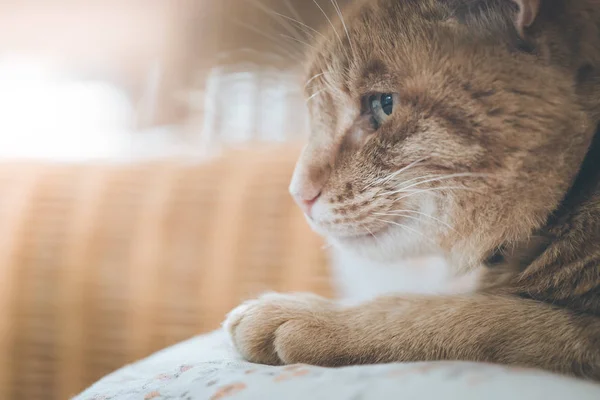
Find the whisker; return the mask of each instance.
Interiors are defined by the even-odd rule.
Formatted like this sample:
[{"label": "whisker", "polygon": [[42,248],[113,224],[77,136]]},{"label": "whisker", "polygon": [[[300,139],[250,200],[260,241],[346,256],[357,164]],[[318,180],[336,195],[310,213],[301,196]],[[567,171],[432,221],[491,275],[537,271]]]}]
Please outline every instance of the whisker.
[{"label": "whisker", "polygon": [[304,62],[303,53],[297,48],[287,46],[287,43],[276,36],[270,35],[262,31],[251,25],[245,23],[238,20],[233,20],[234,23],[238,25],[256,33],[272,41],[282,50],[290,57],[295,60],[300,62]]},{"label": "whisker", "polygon": [[393,191],[383,192],[383,191],[377,194],[376,197],[387,196],[387,195],[400,193],[417,191],[422,189],[417,187],[415,188],[411,187],[410,183],[424,179],[428,179],[437,177],[441,177],[443,175],[424,175],[424,176],[413,178],[409,180],[402,182],[405,186],[402,187]]},{"label": "whisker", "polygon": [[365,190],[375,185],[385,183],[391,180],[398,175],[406,171],[424,161],[430,157],[426,157],[421,159],[420,159],[404,167],[399,170],[392,173],[386,177],[377,180],[366,186],[363,190]]},{"label": "whisker", "polygon": [[339,42],[341,47],[344,48],[343,43],[340,36],[331,20],[327,14],[320,5],[317,0],[313,0],[313,2],[319,9],[328,22],[332,28]]},{"label": "whisker", "polygon": [[[401,191],[399,190],[406,191],[403,189],[408,188],[408,184],[415,181],[419,181],[419,180],[432,178],[436,177],[440,177],[443,175],[423,175],[425,176],[421,176],[404,181],[403,180],[402,184],[407,186],[405,186],[399,189],[394,189],[399,191]],[[383,192],[383,188],[382,188],[380,193],[377,194],[377,197],[383,196],[391,193],[393,192]],[[406,189],[407,191],[414,190],[419,190],[417,189]]]},{"label": "whisker", "polygon": [[341,99],[343,95],[340,92],[336,87],[334,83],[330,82],[329,78],[333,75],[332,74],[331,68],[330,68],[325,72],[321,81],[324,86],[328,89],[328,93],[335,99]]},{"label": "whisker", "polygon": [[331,65],[330,67],[329,65],[327,73],[324,75],[322,80],[325,86],[327,86],[331,91],[335,92],[336,88],[335,85],[331,80],[333,73],[331,69]]},{"label": "whisker", "polygon": [[437,218],[425,213],[413,210],[398,210],[388,213],[376,213],[373,215],[388,216],[402,216],[413,219],[420,220],[419,218],[414,217],[404,214],[411,213],[423,216],[428,218],[441,224],[445,226],[454,232],[459,233],[456,229],[447,223]]},{"label": "whisker", "polygon": [[322,76],[326,74],[326,72],[322,72],[315,75],[309,79],[308,80],[305,85],[305,88],[312,82],[316,79],[317,79]]},{"label": "whisker", "polygon": [[287,19],[282,19],[275,17],[277,16],[282,17],[282,15],[265,5],[258,0],[247,0],[252,4],[271,17],[275,21],[292,35],[295,37],[300,38],[302,37],[301,33],[296,26],[290,24]]},{"label": "whisker", "polygon": [[400,216],[408,218],[420,222],[421,220],[420,218],[412,216],[399,213],[373,213],[372,215],[380,216],[384,217],[389,216],[389,217]]},{"label": "whisker", "polygon": [[421,232],[406,225],[393,221],[386,220],[384,219],[374,218],[374,220],[393,225],[398,226],[402,228],[417,234],[432,244],[437,247],[439,245],[436,243],[426,236]]},{"label": "whisker", "polygon": [[[272,11],[273,14],[286,19],[298,25],[303,28],[303,32],[307,34],[314,39],[316,36],[314,35],[318,35],[324,39],[327,39],[325,35],[324,35],[320,32],[312,27],[300,21],[298,15],[297,19],[292,18],[283,14],[281,14],[275,11]],[[289,4],[288,0],[285,2]]]},{"label": "whisker", "polygon": [[427,183],[440,181],[460,177],[474,177],[489,176],[489,174],[462,173],[446,175],[437,178],[433,178],[418,182],[391,192],[387,192],[381,195],[388,195],[400,193],[404,190],[413,187]]},{"label": "whisker", "polygon": [[381,244],[380,240],[379,239],[368,227],[363,224],[364,229],[380,244]]},{"label": "whisker", "polygon": [[414,178],[401,182],[404,186],[396,190],[405,189],[409,189],[409,184],[413,182],[418,181],[436,178],[440,178],[444,176],[445,175],[433,174],[429,174],[431,175],[426,175]]},{"label": "whisker", "polygon": [[336,12],[339,17],[342,24],[348,40],[351,50],[354,59],[356,59],[356,54],[354,50],[354,47],[351,40],[347,26],[340,7],[339,6],[338,2],[335,0],[331,0],[331,2],[334,7]]},{"label": "whisker", "polygon": [[[404,192],[404,193],[408,193],[410,194],[414,193],[416,194],[421,193],[425,191],[430,193],[433,196],[438,198],[442,195],[440,193],[436,193],[436,192],[440,192],[443,189],[452,189],[452,187],[448,188],[449,187],[443,187],[438,190],[434,190],[414,189],[409,189]],[[434,188],[429,188],[432,189]]]},{"label": "whisker", "polygon": [[313,49],[316,50],[316,47],[302,40],[295,38],[295,37],[284,34],[279,34],[281,37],[289,39],[304,45]]},{"label": "whisker", "polygon": [[310,102],[310,100],[311,100],[325,91],[325,89],[321,89],[319,90],[306,99],[306,103]]},{"label": "whisker", "polygon": [[416,190],[410,193],[400,197],[396,199],[394,199],[393,203],[395,203],[399,201],[417,194],[431,192],[446,190],[460,190],[471,191],[480,193],[480,192],[474,189],[463,187],[457,186],[459,187],[446,187],[430,188],[426,189]]},{"label": "whisker", "polygon": [[300,15],[297,10],[290,1],[291,0],[283,0],[285,4],[290,11],[293,15],[297,22],[301,23],[307,26],[307,27],[309,26],[305,24],[304,21]]},{"label": "whisker", "polygon": [[290,17],[283,14],[277,13],[279,12],[271,11],[274,15],[287,20],[294,24],[294,28],[298,31],[305,34],[309,38],[314,41],[316,40],[316,34],[325,38],[322,34],[309,26],[302,23]]}]

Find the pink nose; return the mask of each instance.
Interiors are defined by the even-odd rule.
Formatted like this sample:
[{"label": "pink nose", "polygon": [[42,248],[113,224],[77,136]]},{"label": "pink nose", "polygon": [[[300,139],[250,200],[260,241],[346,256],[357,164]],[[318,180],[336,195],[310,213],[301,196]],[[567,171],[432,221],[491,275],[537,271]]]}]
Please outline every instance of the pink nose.
[{"label": "pink nose", "polygon": [[302,210],[309,218],[312,217],[312,209],[314,205],[317,201],[321,195],[321,193],[318,194],[312,198],[308,199],[303,198],[300,196],[294,196],[295,199],[298,204]]}]

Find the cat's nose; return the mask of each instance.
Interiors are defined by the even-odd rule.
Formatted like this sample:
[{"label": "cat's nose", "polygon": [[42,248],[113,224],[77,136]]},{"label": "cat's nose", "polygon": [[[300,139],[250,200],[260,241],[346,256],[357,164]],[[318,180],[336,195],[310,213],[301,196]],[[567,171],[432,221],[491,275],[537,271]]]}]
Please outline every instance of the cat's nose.
[{"label": "cat's nose", "polygon": [[313,217],[312,212],[315,204],[323,194],[326,189],[326,185],[330,177],[331,171],[331,158],[323,149],[307,147],[302,153],[294,171],[290,185],[289,190],[295,201],[309,218]]},{"label": "cat's nose", "polygon": [[317,201],[321,195],[321,191],[317,195],[313,196],[308,196],[308,198],[305,198],[300,195],[293,195],[294,198],[297,203],[305,214],[310,218],[312,217],[312,209],[314,205]]},{"label": "cat's nose", "polygon": [[298,169],[294,175],[289,190],[293,198],[300,208],[308,217],[312,217],[311,213],[314,205],[321,196],[324,186],[324,182],[314,179],[314,176],[304,173],[306,170]]}]

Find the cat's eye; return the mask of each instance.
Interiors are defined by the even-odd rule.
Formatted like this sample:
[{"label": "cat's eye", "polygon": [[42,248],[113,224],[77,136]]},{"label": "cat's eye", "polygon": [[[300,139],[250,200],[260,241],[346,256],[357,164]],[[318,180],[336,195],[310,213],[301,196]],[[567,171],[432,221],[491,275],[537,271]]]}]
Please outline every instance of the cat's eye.
[{"label": "cat's eye", "polygon": [[389,117],[393,113],[395,100],[395,95],[391,93],[382,93],[380,94],[376,94],[369,96],[368,101],[368,111],[371,117],[371,122],[374,128],[374,129],[378,129]]}]

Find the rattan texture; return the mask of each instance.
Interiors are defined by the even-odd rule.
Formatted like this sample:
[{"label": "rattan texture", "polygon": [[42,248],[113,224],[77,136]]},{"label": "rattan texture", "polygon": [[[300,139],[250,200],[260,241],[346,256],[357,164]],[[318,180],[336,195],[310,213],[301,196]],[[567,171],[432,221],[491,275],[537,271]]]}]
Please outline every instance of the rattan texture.
[{"label": "rattan texture", "polygon": [[227,312],[242,300],[267,290],[315,292],[330,295],[326,257],[321,240],[311,231],[287,192],[288,184],[300,147],[292,145],[269,145],[228,151],[212,160],[201,162],[166,160],[133,165],[89,164],[53,164],[34,162],[13,162],[0,165],[0,399],[67,399],[109,372],[170,345],[218,327]]}]

